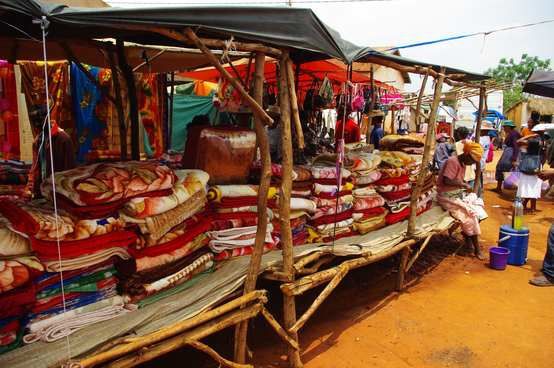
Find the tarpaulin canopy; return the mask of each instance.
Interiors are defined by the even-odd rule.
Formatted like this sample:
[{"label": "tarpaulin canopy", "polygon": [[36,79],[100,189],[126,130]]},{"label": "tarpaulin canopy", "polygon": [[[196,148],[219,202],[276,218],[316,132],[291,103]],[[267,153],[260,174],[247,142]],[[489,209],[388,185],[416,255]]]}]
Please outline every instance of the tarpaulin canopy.
[{"label": "tarpaulin canopy", "polygon": [[[155,32],[155,28],[181,30],[186,27],[192,27],[199,37],[226,39],[233,37],[238,41],[260,42],[270,46],[290,48],[293,60],[313,60],[332,57],[348,62],[360,51],[359,47],[341,38],[339,34],[321,21],[312,10],[286,7],[256,7],[252,6],[234,7],[175,7],[153,8],[103,8],[95,9],[73,8],[62,5],[57,6],[43,3],[37,0],[0,0],[0,36],[9,37],[22,37],[22,31],[37,39],[41,38],[40,25],[33,23],[33,19],[44,17],[50,22],[48,29],[48,38],[52,40],[66,39],[116,38],[145,45],[180,46],[176,41]],[[145,30],[130,29],[134,27],[141,27]]]},{"label": "tarpaulin canopy", "polygon": [[[299,64],[300,69],[297,73],[298,77],[298,84],[301,88],[308,87],[316,80],[321,81],[326,77],[333,82],[341,83],[347,81],[346,65],[326,60],[320,60]],[[220,74],[214,67],[210,67],[191,72],[180,73],[179,76],[197,80],[216,82],[221,78]],[[237,72],[240,78],[244,81],[249,73],[251,76],[247,79],[251,81],[255,68],[255,61],[249,66],[248,60],[240,60],[234,64],[234,70],[229,64],[224,67],[235,77]],[[276,83],[277,79],[277,61],[272,59],[265,62],[265,80],[270,84]],[[351,78],[352,83],[370,83],[370,77],[361,73],[353,72]],[[387,89],[392,89],[392,87],[375,80],[375,84],[379,87]]]},{"label": "tarpaulin canopy", "polygon": [[526,82],[523,88],[523,92],[525,92],[541,96],[550,97],[554,97],[554,71],[534,70],[529,77]]},{"label": "tarpaulin canopy", "polygon": [[[440,65],[430,63],[411,59],[389,53],[378,51],[372,48],[361,48],[353,58],[353,61],[360,62],[367,62],[376,64],[380,64],[380,61],[389,61],[402,66],[413,67],[421,66],[422,67],[431,67],[434,71],[439,72],[442,66]],[[446,67],[446,74],[464,74],[464,76],[460,78],[455,78],[458,80],[467,82],[472,81],[479,81],[489,79],[491,77],[484,75],[470,72],[454,68]]]}]

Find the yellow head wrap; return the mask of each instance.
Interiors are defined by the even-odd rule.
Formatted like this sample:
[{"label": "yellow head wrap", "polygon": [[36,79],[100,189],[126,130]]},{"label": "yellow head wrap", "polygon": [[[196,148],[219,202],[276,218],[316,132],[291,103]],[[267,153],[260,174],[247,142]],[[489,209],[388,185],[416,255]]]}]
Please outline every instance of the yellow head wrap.
[{"label": "yellow head wrap", "polygon": [[476,162],[480,161],[484,151],[481,145],[478,143],[468,140],[467,139],[464,143],[463,151],[465,154],[469,154],[472,158]]}]

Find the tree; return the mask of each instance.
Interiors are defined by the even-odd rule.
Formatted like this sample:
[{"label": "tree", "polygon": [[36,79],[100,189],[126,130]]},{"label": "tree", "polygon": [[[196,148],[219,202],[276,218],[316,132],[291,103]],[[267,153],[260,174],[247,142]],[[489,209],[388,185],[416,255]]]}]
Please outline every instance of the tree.
[{"label": "tree", "polygon": [[489,69],[484,73],[490,76],[495,80],[499,82],[512,82],[512,88],[504,91],[504,111],[506,111],[513,106],[524,99],[522,91],[522,88],[525,81],[534,69],[550,70],[551,60],[549,59],[542,60],[535,56],[533,57],[526,54],[522,54],[520,62],[516,62],[513,58],[508,59],[504,58],[500,59],[498,66]]}]

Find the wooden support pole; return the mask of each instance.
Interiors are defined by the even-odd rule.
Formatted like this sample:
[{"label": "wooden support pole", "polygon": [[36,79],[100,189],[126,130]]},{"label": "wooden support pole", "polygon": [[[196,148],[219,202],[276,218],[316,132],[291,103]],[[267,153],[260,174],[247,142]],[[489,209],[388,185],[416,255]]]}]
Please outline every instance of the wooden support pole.
[{"label": "wooden support pole", "polygon": [[415,111],[415,116],[416,132],[419,132],[420,126],[420,122],[419,118],[421,113],[421,106],[423,97],[425,93],[426,84],[429,76],[430,68],[427,68],[427,72],[425,73],[424,78],[421,85],[417,100]]},{"label": "wooden support pole", "polygon": [[268,323],[274,330],[290,347],[294,349],[299,350],[299,346],[297,341],[293,340],[277,321],[269,311],[264,307],[261,311],[262,316],[265,318]]},{"label": "wooden support pole", "polygon": [[[477,143],[480,143],[481,127],[485,109],[486,99],[486,88],[482,81],[479,91],[479,105],[476,124],[474,141]],[[481,184],[481,179],[482,173],[484,168],[481,167],[481,161],[476,163],[476,168],[474,186],[473,191],[478,194]]]},{"label": "wooden support pole", "polygon": [[293,267],[297,273],[299,271],[303,268],[310,263],[318,260],[324,253],[319,251],[307,255],[303,257],[297,262],[293,265]]},{"label": "wooden support pole", "polygon": [[128,343],[116,346],[99,354],[84,358],[77,362],[81,368],[91,367],[113,360],[122,356],[144,348],[150,345],[160,342],[191,329],[199,326],[234,310],[247,303],[258,301],[263,303],[267,302],[266,291],[255,291],[247,295],[240,297],[214,309],[203,313],[195,317],[181,321],[144,336],[130,339]]},{"label": "wooden support pole", "polygon": [[395,123],[395,109],[394,105],[392,106],[391,107],[391,132],[392,134],[396,134]]},{"label": "wooden support pole", "polygon": [[[244,294],[248,294],[255,289],[264,247],[268,222],[267,209],[268,194],[271,178],[271,160],[267,133],[263,123],[259,116],[254,115],[254,126],[262,163],[257,202],[257,210],[258,224],[257,228],[254,248],[251,256],[247,275],[244,286]],[[262,106],[264,77],[265,73],[265,55],[262,53],[256,53],[253,96],[256,102]],[[235,334],[235,361],[243,364],[246,360],[246,355],[248,320],[236,326]]]},{"label": "wooden support pole", "polygon": [[396,282],[396,290],[400,292],[403,288],[406,274],[406,267],[409,255],[410,255],[411,249],[410,247],[405,247],[402,251],[400,255],[399,265]]},{"label": "wooden support pole", "polygon": [[295,81],[293,67],[291,59],[287,57],[286,63],[287,85],[290,99],[291,111],[294,122],[296,133],[298,148],[302,150],[305,148],[305,144],[304,139],[303,132],[300,119],[297,96],[295,86]]},{"label": "wooden support pole", "polygon": [[339,271],[341,266],[347,267],[349,271],[369,264],[374,263],[389,257],[397,253],[403,249],[416,243],[415,239],[409,239],[385,251],[375,254],[371,254],[352,259],[345,261],[340,265],[302,278],[293,282],[281,285],[281,291],[286,295],[294,296],[303,294],[307,291],[320,285],[332,279]]},{"label": "wooden support pole", "polygon": [[172,147],[172,142],[173,122],[174,118],[173,111],[174,107],[175,85],[175,72],[171,72],[170,75],[170,92],[169,96],[168,119],[168,147]]},{"label": "wooden support pole", "polygon": [[245,89],[237,79],[232,77],[230,73],[223,67],[217,58],[208,48],[196,35],[190,28],[187,28],[184,36],[178,33],[174,33],[181,36],[174,38],[181,42],[187,39],[193,42],[197,48],[201,50],[211,63],[220,73],[224,78],[228,80],[239,93],[244,100],[250,107],[254,115],[256,115],[266,125],[270,125],[273,123],[273,119],[264,111],[261,105],[257,103],[255,99],[247,93]]},{"label": "wooden support pole", "polygon": [[233,362],[224,358],[220,355],[214,350],[205,344],[198,341],[191,340],[186,344],[208,355],[218,363],[220,367],[237,368],[255,368],[251,365],[247,364],[242,364]]},{"label": "wooden support pole", "polygon": [[108,57],[112,74],[112,80],[114,88],[115,96],[115,105],[117,113],[118,119],[119,130],[120,150],[120,159],[123,161],[127,160],[127,130],[125,113],[123,108],[122,91],[119,76],[120,78],[119,72],[115,58],[116,57],[113,51],[107,50]]},{"label": "wooden support pole", "polygon": [[132,160],[140,160],[139,125],[139,112],[136,87],[134,75],[131,68],[128,63],[127,60],[124,47],[124,42],[120,39],[116,39],[116,46],[119,66],[127,86],[127,92],[129,100],[131,141],[131,156]]},{"label": "wooden support pole", "polygon": [[369,110],[368,123],[366,135],[366,143],[370,145],[372,126],[372,114],[375,107],[376,100],[375,91],[374,70],[374,66],[375,65],[371,64],[370,69],[370,85],[371,93],[370,97],[371,97]]},{"label": "wooden support pole", "polygon": [[436,81],[434,93],[434,99],[431,108],[423,155],[419,173],[415,185],[412,189],[410,204],[410,215],[408,223],[407,237],[413,237],[415,230],[417,211],[417,205],[418,199],[421,193],[421,189],[428,172],[428,166],[431,156],[431,149],[434,145],[436,129],[435,130],[437,113],[438,110],[444,77],[444,67],[442,67],[438,78]]},{"label": "wooden support pole", "polygon": [[336,274],[314,301],[310,307],[306,311],[289,330],[289,332],[298,332],[321,305],[331,293],[338,285],[343,279],[349,271],[348,267],[344,266],[339,266],[339,270]]},{"label": "wooden support pole", "polygon": [[183,347],[189,345],[191,341],[196,341],[234,325],[240,322],[254,317],[259,314],[263,305],[259,303],[242,310],[237,310],[222,316],[207,323],[193,330],[171,338],[156,345],[147,348],[108,364],[107,367],[114,368],[127,368],[136,366]]},{"label": "wooden support pole", "polygon": [[316,262],[310,267],[306,268],[302,268],[297,274],[302,275],[307,275],[312,274],[320,270],[319,269],[319,268],[328,263],[332,261],[335,257],[334,255],[330,254],[323,257]]},{"label": "wooden support pole", "polygon": [[431,234],[426,237],[426,238],[414,256],[411,258],[406,267],[405,272],[408,272],[411,268],[415,262],[422,253],[426,247],[429,243],[433,235],[434,234]]},{"label": "wooden support pole", "polygon": [[[281,233],[281,244],[283,251],[283,272],[289,276],[289,280],[293,281],[294,277],[292,239],[292,234],[290,224],[290,204],[292,181],[293,160],[292,149],[290,107],[290,100],[287,76],[287,59],[289,58],[288,51],[283,50],[279,63],[280,67],[279,84],[279,98],[281,114],[281,120],[282,168],[282,178],[279,195],[279,217]],[[283,295],[284,311],[284,323],[287,330],[295,324],[296,320],[296,313],[295,300],[293,296]],[[302,367],[299,350],[288,348],[289,365],[293,368],[297,368]],[[291,337],[298,342],[298,335],[292,332]]]}]

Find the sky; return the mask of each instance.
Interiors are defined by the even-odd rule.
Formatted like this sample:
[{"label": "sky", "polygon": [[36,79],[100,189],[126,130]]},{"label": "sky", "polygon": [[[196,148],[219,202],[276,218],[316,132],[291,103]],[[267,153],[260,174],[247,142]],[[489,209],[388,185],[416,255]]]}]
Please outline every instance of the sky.
[{"label": "sky", "polygon": [[[472,33],[489,31],[501,28],[554,19],[554,0],[414,0],[360,1],[328,3],[316,3],[306,0],[300,0],[297,4],[292,0],[293,7],[311,7],[320,19],[339,32],[343,38],[362,46],[398,46]],[[502,57],[519,59],[523,53],[542,58],[550,58],[554,61],[554,22],[496,33],[485,36],[481,35],[468,38],[401,50],[402,55],[411,58],[480,73],[491,67],[495,66]],[[127,7],[143,5],[159,6],[184,4],[207,5],[211,3],[259,3],[267,1],[274,3],[279,0],[103,0],[113,6]],[[416,90],[420,78],[416,76],[408,90]]]}]

